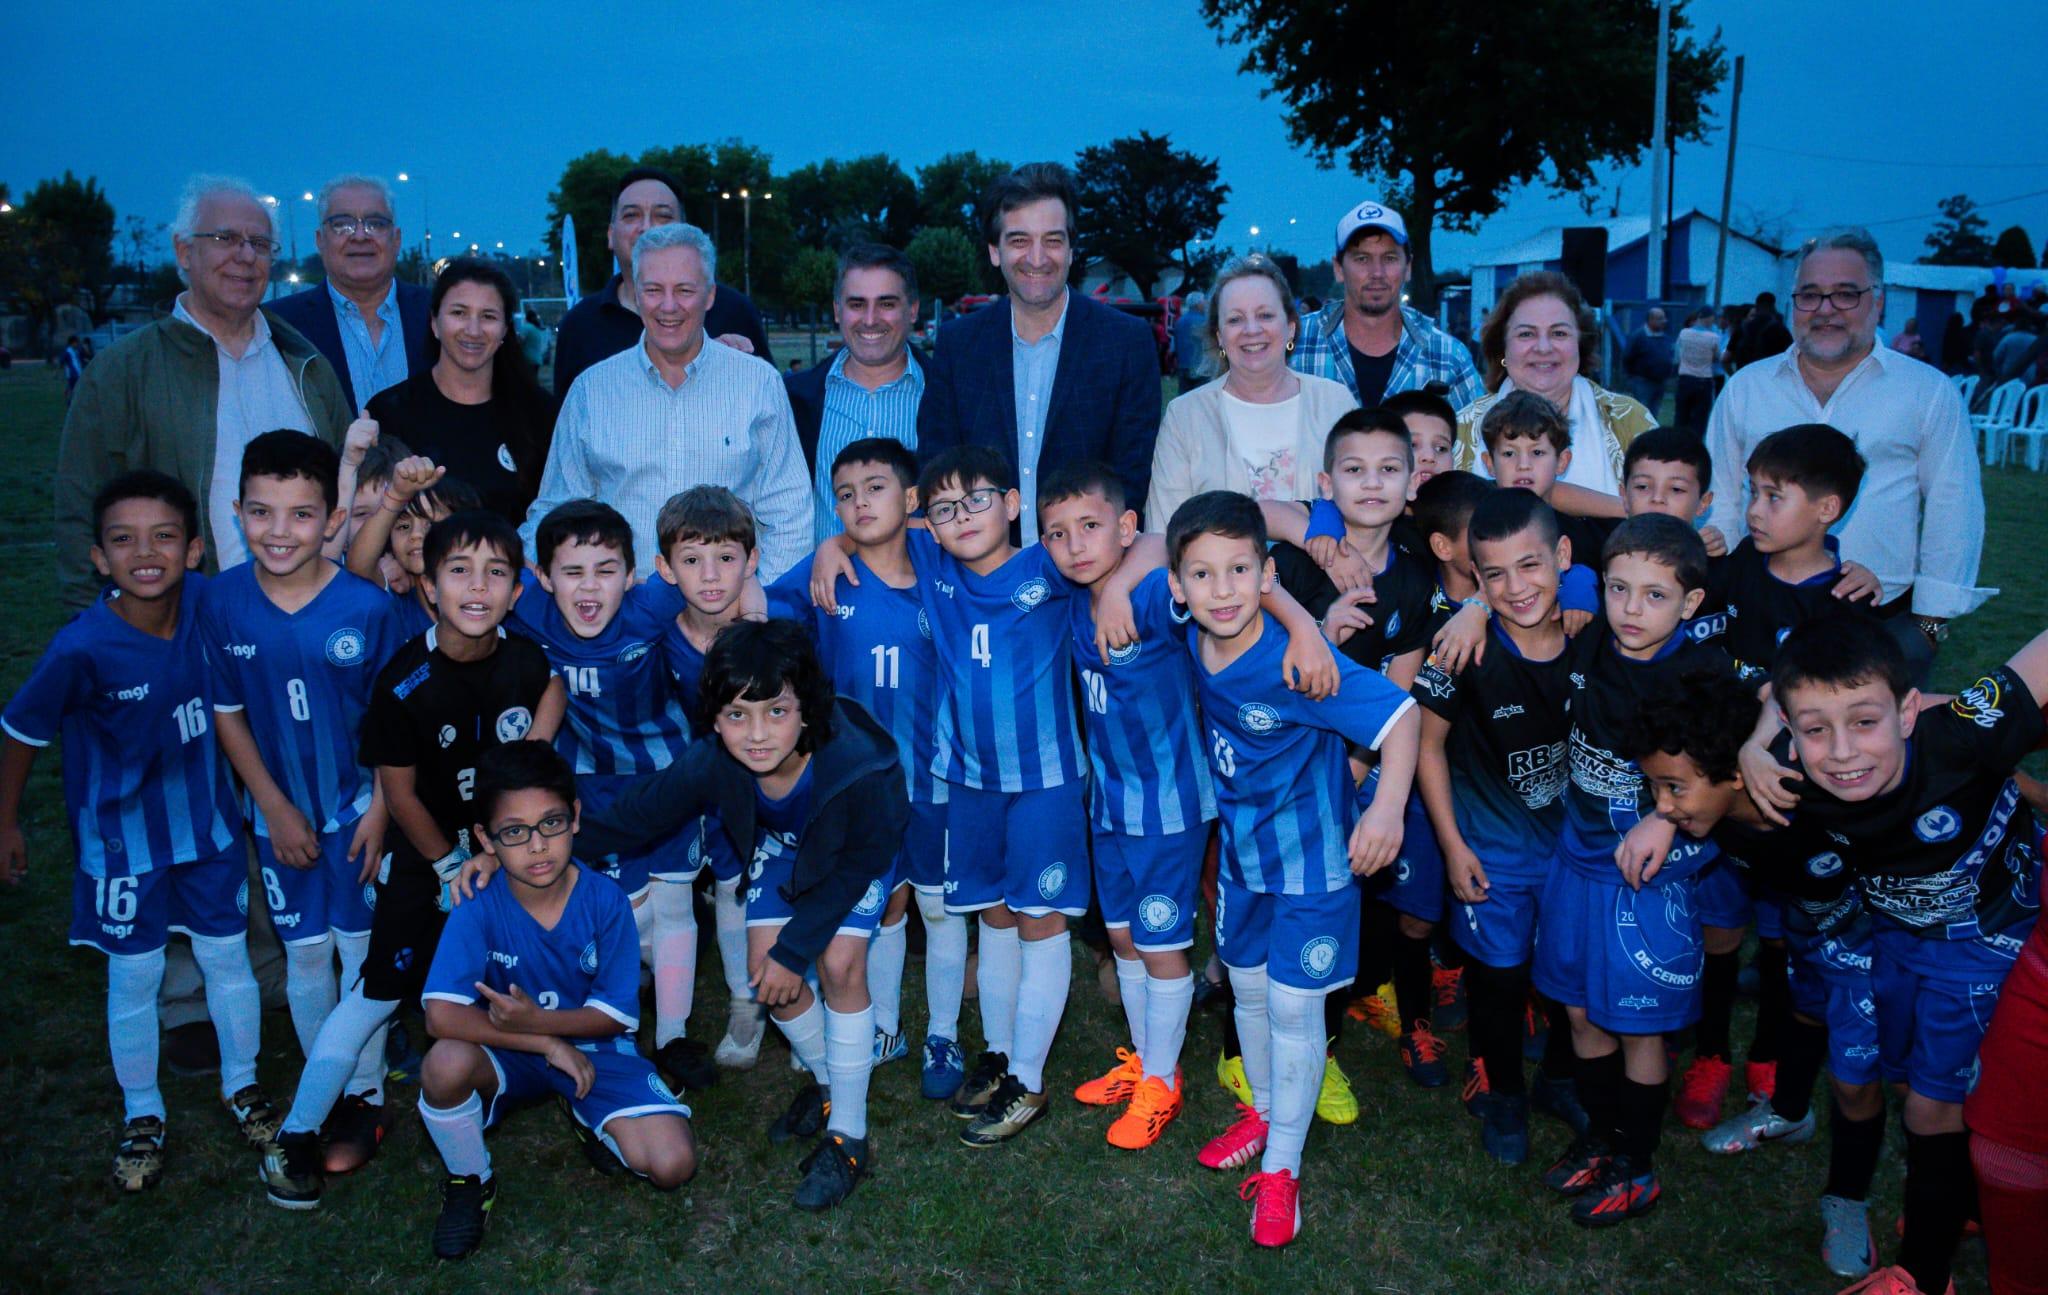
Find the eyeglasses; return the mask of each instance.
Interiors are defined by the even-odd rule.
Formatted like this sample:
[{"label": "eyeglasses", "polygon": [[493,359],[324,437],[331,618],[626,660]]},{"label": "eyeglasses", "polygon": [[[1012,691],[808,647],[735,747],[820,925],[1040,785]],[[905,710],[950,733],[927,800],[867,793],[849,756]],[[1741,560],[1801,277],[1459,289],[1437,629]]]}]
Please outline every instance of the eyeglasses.
[{"label": "eyeglasses", "polygon": [[945,501],[932,504],[926,510],[926,518],[931,525],[940,526],[949,524],[962,514],[978,514],[988,511],[1002,492],[993,487],[985,487],[968,492],[960,501]]},{"label": "eyeglasses", "polygon": [[1790,295],[1794,308],[1804,313],[1812,313],[1819,309],[1823,301],[1844,312],[1854,309],[1866,295],[1879,290],[1878,286],[1859,289],[1841,288],[1826,292],[1815,289],[1801,289]]},{"label": "eyeglasses", "polygon": [[510,824],[489,834],[498,845],[509,847],[516,847],[526,844],[536,832],[544,839],[558,838],[569,830],[571,824],[570,815],[558,812],[545,816],[536,825]]},{"label": "eyeglasses", "polygon": [[257,257],[267,259],[275,256],[282,246],[277,240],[267,237],[245,235],[235,230],[222,230],[194,232],[190,238],[208,240],[230,255],[245,246],[251,249]]},{"label": "eyeglasses", "polygon": [[373,237],[380,237],[393,229],[395,222],[390,218],[382,216],[357,217],[343,214],[339,214],[328,217],[322,223],[329,231],[342,237],[354,237],[359,231]]}]

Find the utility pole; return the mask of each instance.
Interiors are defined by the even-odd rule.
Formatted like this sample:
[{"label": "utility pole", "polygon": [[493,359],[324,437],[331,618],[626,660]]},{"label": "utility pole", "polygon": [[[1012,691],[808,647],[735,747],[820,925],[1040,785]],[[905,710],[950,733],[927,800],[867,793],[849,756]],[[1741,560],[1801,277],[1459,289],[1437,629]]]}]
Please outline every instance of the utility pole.
[{"label": "utility pole", "polygon": [[1738,54],[1734,63],[1734,74],[1729,122],[1728,151],[1725,165],[1717,241],[1712,304],[1717,308],[1725,303],[1724,282],[1725,258],[1728,245],[1733,183],[1735,168],[1740,106],[1744,79],[1744,57]]},{"label": "utility pole", "polygon": [[1666,141],[1667,125],[1668,56],[1670,39],[1670,0],[1658,0],[1658,46],[1656,57],[1653,136],[1651,141],[1652,165],[1650,216],[1645,273],[1647,297],[1654,300],[1663,297],[1662,271],[1665,236],[1661,205],[1665,199],[1667,160]]}]

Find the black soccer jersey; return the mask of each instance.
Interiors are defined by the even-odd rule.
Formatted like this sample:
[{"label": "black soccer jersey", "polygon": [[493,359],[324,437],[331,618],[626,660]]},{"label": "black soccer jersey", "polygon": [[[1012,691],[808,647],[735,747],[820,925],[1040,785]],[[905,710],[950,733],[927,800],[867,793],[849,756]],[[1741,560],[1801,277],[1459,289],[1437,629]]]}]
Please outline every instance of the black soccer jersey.
[{"label": "black soccer jersey", "polygon": [[1524,657],[1496,621],[1489,628],[1491,640],[1482,659],[1452,676],[1432,661],[1424,664],[1410,692],[1419,705],[1451,723],[1445,750],[1453,781],[1455,814],[1461,836],[1490,871],[1500,865],[1534,875],[1553,857],[1561,828],[1561,796],[1568,778],[1567,747],[1574,690],[1570,644],[1548,662]]},{"label": "black soccer jersey", "polygon": [[1824,938],[1844,935],[1867,923],[1850,871],[1838,846],[1812,825],[1809,815],[1799,815],[1788,827],[1767,829],[1723,818],[1710,835],[1721,849],[1726,862],[1751,874],[1761,885],[1784,899],[1784,919],[1790,931]]},{"label": "black soccer jersey", "polygon": [[[2002,667],[1963,690],[1950,704],[1920,713],[1909,741],[1900,785],[1866,801],[1835,800],[1810,777],[1792,784],[1801,794],[1800,814],[1842,847],[1870,911],[1878,918],[1934,939],[1973,940],[2034,918],[2038,911],[2041,868],[2034,817],[2011,776],[2019,761],[2042,741],[2044,724],[2038,701],[2019,677]],[[1789,732],[1773,745],[1773,754],[1787,767],[1797,767]]]},{"label": "black soccer jersey", "polygon": [[1582,517],[1561,512],[1556,513],[1561,536],[1570,540],[1571,565],[1588,567],[1598,576],[1604,572],[1603,551],[1605,542],[1619,526],[1619,519]]},{"label": "black soccer jersey", "polygon": [[1779,645],[1795,627],[1837,605],[1831,591],[1842,575],[1838,565],[1799,583],[1784,582],[1769,570],[1769,556],[1756,550],[1751,539],[1745,537],[1731,553],[1710,561],[1709,591],[1699,614],[1687,626],[1694,638],[1716,638],[1730,657],[1747,670],[1769,670]]},{"label": "black soccer jersey", "polygon": [[[432,628],[402,645],[381,672],[359,734],[359,763],[368,766],[414,767],[416,795],[449,840],[468,842],[467,830],[474,822],[469,805],[477,760],[489,748],[525,738],[553,673],[541,649],[528,639],[500,634],[495,652],[476,662],[457,662],[436,649],[437,630]],[[416,855],[400,831],[390,833],[393,847],[405,855]]]},{"label": "black soccer jersey", "polygon": [[[1436,586],[1434,565],[1426,564],[1390,542],[1386,567],[1373,575],[1374,601],[1363,605],[1374,623],[1350,636],[1339,648],[1344,654],[1365,667],[1381,672],[1393,658],[1428,646],[1431,638],[1431,605]],[[1340,597],[1336,585],[1304,550],[1281,542],[1271,550],[1282,587],[1320,621]]]},{"label": "black soccer jersey", "polygon": [[[1594,876],[1613,875],[1613,853],[1621,838],[1651,810],[1651,798],[1635,763],[1615,752],[1625,722],[1648,698],[1669,693],[1679,678],[1696,671],[1732,672],[1732,664],[1719,648],[1676,633],[1651,660],[1639,660],[1621,655],[1604,620],[1597,620],[1571,642],[1572,680],[1576,690],[1570,739],[1570,783],[1566,791],[1561,856],[1570,865]],[[1679,838],[1659,878],[1669,880],[1695,872],[1717,853],[1713,845]]]}]

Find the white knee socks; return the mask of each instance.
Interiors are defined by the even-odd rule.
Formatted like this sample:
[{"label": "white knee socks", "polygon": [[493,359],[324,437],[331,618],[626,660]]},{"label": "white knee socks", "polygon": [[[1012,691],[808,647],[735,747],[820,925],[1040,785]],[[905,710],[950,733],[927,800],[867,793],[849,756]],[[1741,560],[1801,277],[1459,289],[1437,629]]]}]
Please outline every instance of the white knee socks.
[{"label": "white knee socks", "polygon": [[748,946],[744,904],[739,877],[729,882],[718,882],[714,887],[714,910],[716,937],[725,979],[734,1002],[751,1001],[753,997],[748,968]]},{"label": "white knee socks", "polygon": [[831,1103],[827,1126],[828,1130],[856,1140],[867,1137],[867,1097],[872,1065],[872,1042],[875,1029],[875,1008],[871,1006],[849,1014],[825,1010],[823,1030]]},{"label": "white knee socks", "polygon": [[1145,1043],[1140,1053],[1146,1076],[1160,1079],[1172,1087],[1185,1039],[1194,995],[1193,976],[1188,974],[1170,980],[1147,976]]},{"label": "white knee socks", "polygon": [[892,1036],[901,1033],[900,998],[906,953],[908,914],[891,925],[881,925],[869,942],[866,972],[875,1031]]},{"label": "white knee socks", "polygon": [[1120,997],[1133,1049],[1141,1058],[1147,1055],[1147,975],[1142,959],[1136,958],[1126,959],[1116,954],[1113,958]]},{"label": "white knee socks", "polygon": [[684,1036],[692,1005],[698,946],[698,935],[691,885],[654,879],[643,907],[651,912],[652,942],[650,963],[654,982],[655,1022],[654,1043],[657,1048]]},{"label": "white knee socks", "polygon": [[1227,971],[1234,996],[1233,1014],[1238,1031],[1245,1074],[1252,1089],[1254,1107],[1263,1117],[1270,1114],[1272,1100],[1272,1031],[1268,1011],[1269,981],[1264,967],[1244,969],[1229,967]]},{"label": "white knee socks", "polygon": [[450,1108],[435,1107],[422,1097],[418,1105],[419,1112],[450,1174],[458,1176],[475,1175],[487,1180],[491,1177],[491,1163],[484,1136],[484,1110],[480,1096],[473,1091],[462,1103]]},{"label": "white knee socks", "polygon": [[245,934],[221,938],[191,937],[193,956],[202,976],[208,1013],[214,1027],[221,1056],[221,1092],[227,1098],[255,1081],[261,1014],[260,992],[251,967]]},{"label": "white knee socks", "polygon": [[1260,1165],[1264,1172],[1287,1170],[1300,1177],[1301,1156],[1320,1089],[1326,1050],[1323,1011],[1325,995],[1276,984],[1269,987],[1268,1006],[1272,1034],[1273,1098],[1267,1145]]},{"label": "white knee socks", "polygon": [[1021,942],[1021,976],[1017,993],[1014,1035],[1015,1046],[1010,1071],[1024,1087],[1035,1093],[1044,1089],[1043,1071],[1067,1001],[1072,971],[1069,932],[1063,931],[1043,939]]},{"label": "white knee socks", "polygon": [[116,1078],[123,1091],[125,1119],[132,1120],[152,1116],[162,1119],[167,1113],[158,1084],[159,1037],[157,999],[166,966],[163,949],[145,954],[108,957],[107,1017],[109,1045]]},{"label": "white knee socks", "polygon": [[942,895],[919,891],[918,902],[926,933],[925,976],[929,1019],[927,1034],[957,1041],[968,949],[968,924],[962,916],[945,912]]},{"label": "white knee socks", "polygon": [[[825,1013],[821,1002],[814,998],[810,1006],[796,1017],[786,1020],[775,1018],[775,1023],[788,1040],[795,1058],[822,1084],[829,1086],[831,1081],[826,1052],[825,1027]],[[872,1049],[871,1031],[866,1046]]]},{"label": "white knee socks", "polygon": [[979,929],[978,998],[986,1048],[1014,1059],[1014,1036],[1017,1019],[1018,991],[1022,971],[1020,937],[1016,928],[997,928],[982,919]]},{"label": "white knee socks", "polygon": [[[395,1014],[395,1009],[378,1024],[359,1050],[353,1072],[347,1083],[347,1092],[367,1096],[371,1104],[382,1106],[384,1099],[383,1089],[386,1072],[385,1050],[391,1016]],[[336,935],[341,965],[340,987],[344,996],[359,988],[361,969],[367,955],[369,944],[369,935]]]},{"label": "white knee socks", "polygon": [[[381,1038],[397,1008],[396,1002],[366,999],[359,985],[339,1001],[323,1023],[303,1069],[296,1094],[282,1128],[287,1132],[315,1132],[320,1128],[349,1085],[364,1050],[372,1038]],[[377,1064],[383,1065],[380,1051]]]},{"label": "white knee socks", "polygon": [[310,1057],[321,1024],[337,1002],[338,990],[334,960],[334,941],[331,935],[310,941],[286,945],[286,995],[292,1023],[304,1056]]}]

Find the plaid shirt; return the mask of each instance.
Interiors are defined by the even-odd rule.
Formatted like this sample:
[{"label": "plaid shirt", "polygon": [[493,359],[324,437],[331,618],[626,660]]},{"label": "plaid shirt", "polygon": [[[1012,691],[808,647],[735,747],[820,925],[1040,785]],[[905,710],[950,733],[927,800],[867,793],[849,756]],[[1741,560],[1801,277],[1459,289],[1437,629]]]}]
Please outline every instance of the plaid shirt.
[{"label": "plaid shirt", "polygon": [[[1447,398],[1454,409],[1462,409],[1485,393],[1468,349],[1417,310],[1403,306],[1402,311],[1404,329],[1384,393],[1388,396],[1438,382],[1449,387]],[[1340,382],[1356,394],[1357,384],[1349,347],[1342,325],[1344,303],[1340,299],[1313,315],[1304,316],[1290,362],[1295,370]]]}]

